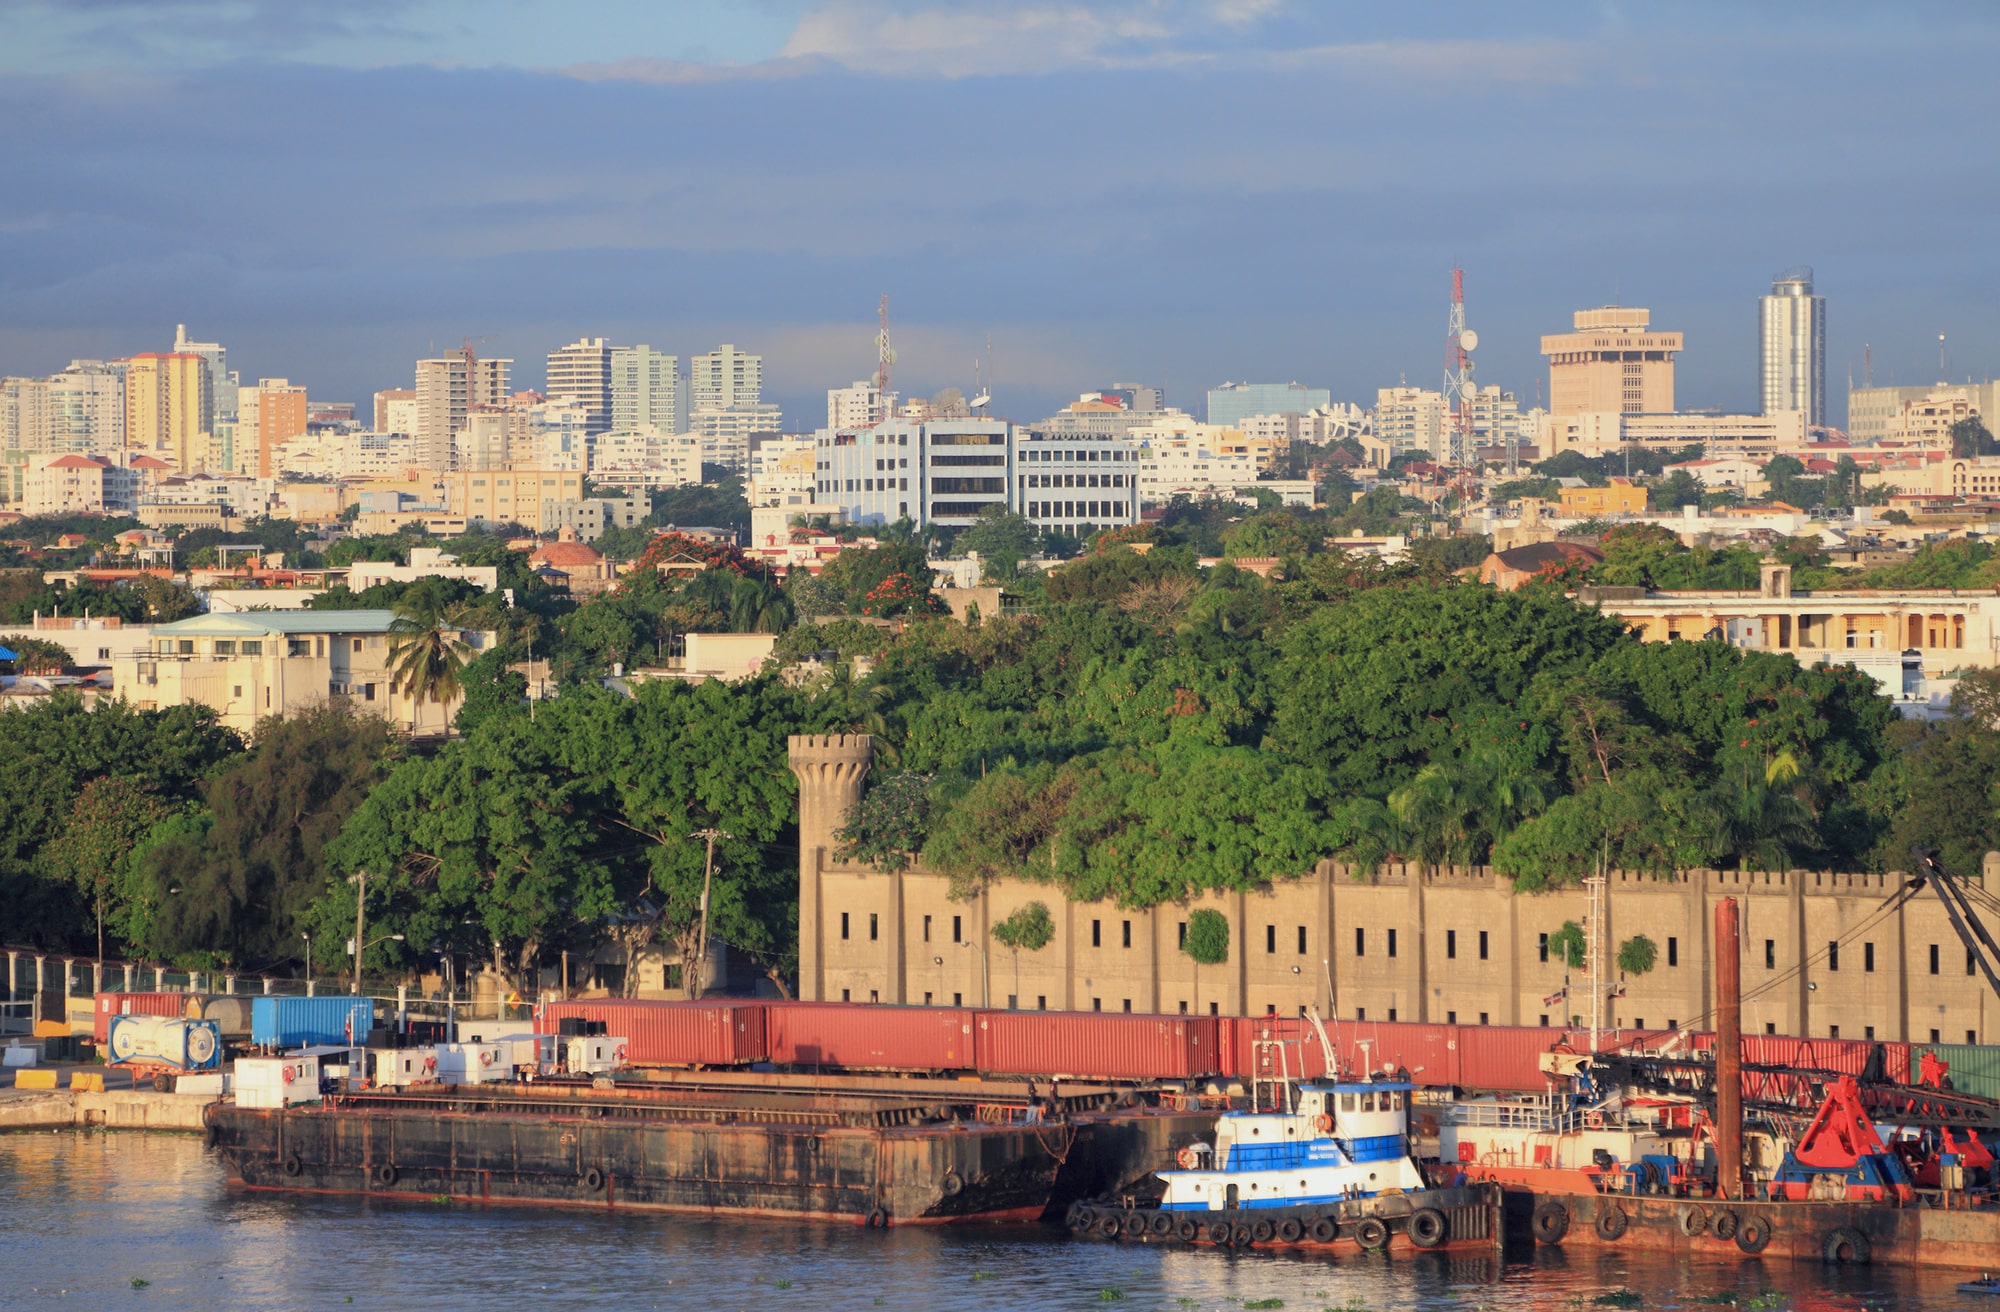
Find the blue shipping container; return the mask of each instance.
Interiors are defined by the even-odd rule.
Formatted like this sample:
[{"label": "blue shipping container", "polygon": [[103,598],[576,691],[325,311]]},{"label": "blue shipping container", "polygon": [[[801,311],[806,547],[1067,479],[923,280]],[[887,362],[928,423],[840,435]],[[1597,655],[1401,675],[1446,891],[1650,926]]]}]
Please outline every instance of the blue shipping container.
[{"label": "blue shipping container", "polygon": [[261,1046],[296,1047],[322,1045],[363,1044],[373,1025],[373,1008],[371,1000],[339,996],[303,998],[294,997],[257,996],[252,999],[251,1043]]}]

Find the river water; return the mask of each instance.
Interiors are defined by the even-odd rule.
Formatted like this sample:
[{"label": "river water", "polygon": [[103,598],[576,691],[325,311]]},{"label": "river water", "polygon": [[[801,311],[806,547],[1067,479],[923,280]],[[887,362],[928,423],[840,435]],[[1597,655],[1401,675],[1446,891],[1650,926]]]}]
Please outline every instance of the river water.
[{"label": "river water", "polygon": [[1698,1312],[1734,1298],[1740,1308],[1883,1312],[1980,1306],[1953,1289],[1968,1273],[1830,1269],[1789,1262],[1685,1263],[1655,1256],[1531,1251],[1505,1263],[1481,1257],[1245,1254],[1072,1240],[1054,1228],[1015,1226],[865,1230],[852,1226],[630,1215],[245,1193],[227,1188],[220,1161],[192,1137],[67,1132],[0,1136],[0,1308],[117,1310],[234,1309],[281,1312],[345,1309],[700,1309],[706,1312],[772,1312],[881,1307],[959,1312],[1022,1308],[1243,1309],[1244,1305],[1347,1312],[1500,1312],[1630,1306]]}]

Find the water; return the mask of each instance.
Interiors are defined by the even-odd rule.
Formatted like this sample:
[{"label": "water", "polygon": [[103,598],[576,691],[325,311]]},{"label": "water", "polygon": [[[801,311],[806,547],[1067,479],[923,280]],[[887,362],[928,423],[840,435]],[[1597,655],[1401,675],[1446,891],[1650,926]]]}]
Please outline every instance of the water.
[{"label": "water", "polygon": [[70,1133],[0,1136],[0,1308],[105,1310],[236,1309],[312,1312],[333,1309],[689,1309],[772,1312],[883,1307],[948,1312],[1025,1308],[1220,1310],[1278,1298],[1286,1309],[1596,1312],[1600,1296],[1636,1290],[1645,1309],[1705,1309],[1719,1292],[1738,1290],[1741,1306],[1816,1312],[1897,1312],[1984,1305],[1954,1292],[1967,1273],[1837,1269],[1788,1262],[1682,1262],[1645,1254],[1529,1252],[1513,1263],[1470,1257],[1244,1254],[1071,1240],[1056,1230],[1027,1226],[863,1230],[856,1226],[649,1216],[241,1193],[226,1188],[220,1161],[191,1137]]}]

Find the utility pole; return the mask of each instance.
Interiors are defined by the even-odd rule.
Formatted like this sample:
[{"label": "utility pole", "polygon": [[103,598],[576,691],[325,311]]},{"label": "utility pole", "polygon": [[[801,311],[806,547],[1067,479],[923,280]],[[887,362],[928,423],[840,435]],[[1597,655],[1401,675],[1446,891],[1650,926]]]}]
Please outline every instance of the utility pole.
[{"label": "utility pole", "polygon": [[354,975],[352,991],[357,997],[360,993],[365,917],[366,869],[357,871],[353,879],[357,886],[357,906],[355,934],[352,945],[354,957]]},{"label": "utility pole", "polygon": [[696,946],[696,963],[693,975],[686,983],[686,989],[692,999],[702,996],[707,954],[709,910],[714,858],[714,846],[717,839],[731,837],[725,833],[711,827],[696,832],[690,836],[705,839],[706,847],[703,891],[700,899],[699,934]]}]

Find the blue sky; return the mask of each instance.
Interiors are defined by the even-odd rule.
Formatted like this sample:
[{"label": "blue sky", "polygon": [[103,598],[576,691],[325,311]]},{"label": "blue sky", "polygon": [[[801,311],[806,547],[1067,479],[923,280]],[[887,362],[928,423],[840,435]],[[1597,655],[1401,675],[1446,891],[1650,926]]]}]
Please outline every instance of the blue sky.
[{"label": "blue sky", "polygon": [[988,337],[999,408],[1032,420],[1088,385],[1147,380],[1198,413],[1202,390],[1225,379],[1300,379],[1361,402],[1400,378],[1437,385],[1451,266],[1463,264],[1481,377],[1536,399],[1539,334],[1565,328],[1572,308],[1620,299],[1687,333],[1679,396],[1686,406],[1754,407],[1755,300],[1781,268],[1811,263],[1829,300],[1831,401],[1872,343],[1876,381],[1932,381],[1943,330],[1953,378],[2000,372],[1992,227],[2000,185],[1987,159],[2000,19],[1978,4],[1353,4],[1276,0],[993,1],[978,5],[870,0],[602,1],[586,6],[444,0],[0,0],[0,373],[45,373],[74,357],[163,348],[177,323],[228,345],[243,377],[286,376],[331,400],[409,384],[413,359],[470,334],[536,384],[546,350],[585,334],[688,353],[728,340],[766,354],[767,389],[803,422],[823,412],[822,390],[868,373],[877,296],[890,294],[903,391],[969,384]]}]

